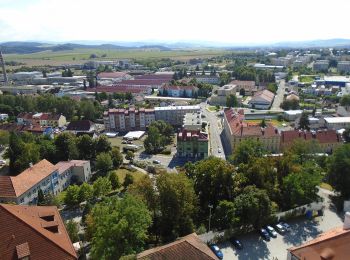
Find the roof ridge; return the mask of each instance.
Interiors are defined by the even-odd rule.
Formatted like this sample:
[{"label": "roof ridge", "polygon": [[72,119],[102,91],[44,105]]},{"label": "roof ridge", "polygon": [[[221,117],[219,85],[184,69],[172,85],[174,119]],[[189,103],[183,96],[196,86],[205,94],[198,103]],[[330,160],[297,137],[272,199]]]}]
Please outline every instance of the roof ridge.
[{"label": "roof ridge", "polygon": [[[206,255],[207,256],[212,258],[212,256],[211,256],[205,252],[200,248],[196,246],[192,243],[191,243],[186,239],[182,241],[185,242],[194,248],[200,251],[201,253]],[[199,239],[197,235],[196,237],[193,238],[198,239]],[[194,233],[190,234],[191,235]],[[214,257],[213,259],[215,259]]]},{"label": "roof ridge", "polygon": [[[31,225],[25,220],[21,217],[20,217],[9,210],[4,204],[0,204],[0,208],[1,207],[7,211],[10,214],[15,217],[20,221],[24,223],[24,224],[28,226],[38,234],[48,240],[52,243],[57,247],[70,255],[76,258],[77,258],[77,255],[72,253],[68,251],[62,246],[51,238],[50,236],[46,236],[41,232],[35,226]],[[68,238],[70,242],[69,244],[73,250],[74,253],[75,251],[75,250],[71,240],[65,227],[62,227],[63,231]],[[64,225],[64,223],[58,211],[57,207],[53,206],[44,206],[47,208],[51,208],[58,213],[57,215],[63,225]],[[21,206],[19,205],[8,205],[11,206]],[[24,215],[24,219],[28,217]],[[32,206],[25,206],[28,207],[34,207]],[[34,206],[37,207],[41,207],[39,206]]]}]

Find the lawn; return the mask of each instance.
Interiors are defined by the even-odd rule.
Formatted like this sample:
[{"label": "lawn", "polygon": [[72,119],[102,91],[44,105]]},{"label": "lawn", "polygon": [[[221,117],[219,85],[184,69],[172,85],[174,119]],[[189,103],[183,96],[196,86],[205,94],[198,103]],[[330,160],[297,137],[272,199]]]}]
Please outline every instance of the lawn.
[{"label": "lawn", "polygon": [[207,110],[211,112],[217,112],[221,109],[217,109],[217,107],[215,106],[210,106],[206,108],[208,109]]},{"label": "lawn", "polygon": [[117,173],[119,180],[120,183],[122,184],[124,181],[126,174],[129,173],[134,177],[134,181],[141,179],[145,174],[141,172],[137,171],[132,171],[127,169],[121,168],[115,171]]},{"label": "lawn", "polygon": [[324,182],[319,185],[319,186],[324,189],[331,191],[333,191],[333,188],[330,184],[326,183],[325,184]]},{"label": "lawn", "polygon": [[299,81],[303,83],[312,83],[314,81],[314,77],[310,76],[299,76]]}]

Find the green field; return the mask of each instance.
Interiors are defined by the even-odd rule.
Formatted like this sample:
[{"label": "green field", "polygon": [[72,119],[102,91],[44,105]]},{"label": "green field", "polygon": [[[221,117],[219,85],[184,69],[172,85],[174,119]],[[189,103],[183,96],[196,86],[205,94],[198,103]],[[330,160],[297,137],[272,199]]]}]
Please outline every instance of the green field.
[{"label": "green field", "polygon": [[[81,61],[85,61],[90,60],[90,55],[95,54],[100,57],[95,60],[125,59],[155,59],[168,58],[180,60],[188,60],[194,58],[208,58],[225,54],[230,52],[219,49],[192,49],[180,50],[162,51],[158,49],[130,49],[126,50],[106,49],[94,49],[83,48],[66,51],[59,51],[55,52],[51,51],[46,51],[28,54],[10,54],[4,55],[5,60],[22,62],[28,65],[56,65],[70,63],[70,64],[81,63]],[[101,57],[104,53],[106,57]]]}]

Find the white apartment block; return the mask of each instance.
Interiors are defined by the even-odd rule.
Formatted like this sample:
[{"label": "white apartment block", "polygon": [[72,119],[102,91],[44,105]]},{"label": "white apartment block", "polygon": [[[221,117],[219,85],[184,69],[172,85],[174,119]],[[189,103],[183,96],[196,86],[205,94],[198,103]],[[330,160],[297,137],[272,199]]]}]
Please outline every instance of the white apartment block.
[{"label": "white apartment block", "polygon": [[343,73],[349,73],[350,71],[350,61],[339,61],[337,67],[338,72]]}]

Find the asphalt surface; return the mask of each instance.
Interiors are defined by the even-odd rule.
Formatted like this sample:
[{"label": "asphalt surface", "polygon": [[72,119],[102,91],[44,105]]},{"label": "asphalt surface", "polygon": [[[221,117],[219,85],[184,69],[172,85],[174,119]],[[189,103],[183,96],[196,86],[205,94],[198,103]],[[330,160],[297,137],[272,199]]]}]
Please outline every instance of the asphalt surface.
[{"label": "asphalt surface", "polygon": [[[321,188],[319,194],[324,200],[325,209],[324,212],[324,216],[315,218],[311,220],[304,218],[289,222],[292,230],[289,232],[283,235],[278,234],[277,238],[271,238],[271,241],[267,242],[263,240],[257,233],[253,232],[237,238],[243,243],[244,249],[242,250],[236,250],[228,241],[219,245],[224,255],[224,260],[229,259],[251,260],[262,259],[287,259],[287,249],[294,246],[297,246],[305,242],[315,238],[320,234],[329,230],[343,225],[343,215],[337,213],[330,202],[329,197],[330,192]],[[205,240],[209,239],[215,235],[214,233],[201,235],[201,238]]]},{"label": "asphalt surface", "polygon": [[271,108],[271,110],[280,110],[280,105],[283,101],[284,100],[285,88],[285,80],[280,80],[278,84],[278,88],[272,105]]}]

